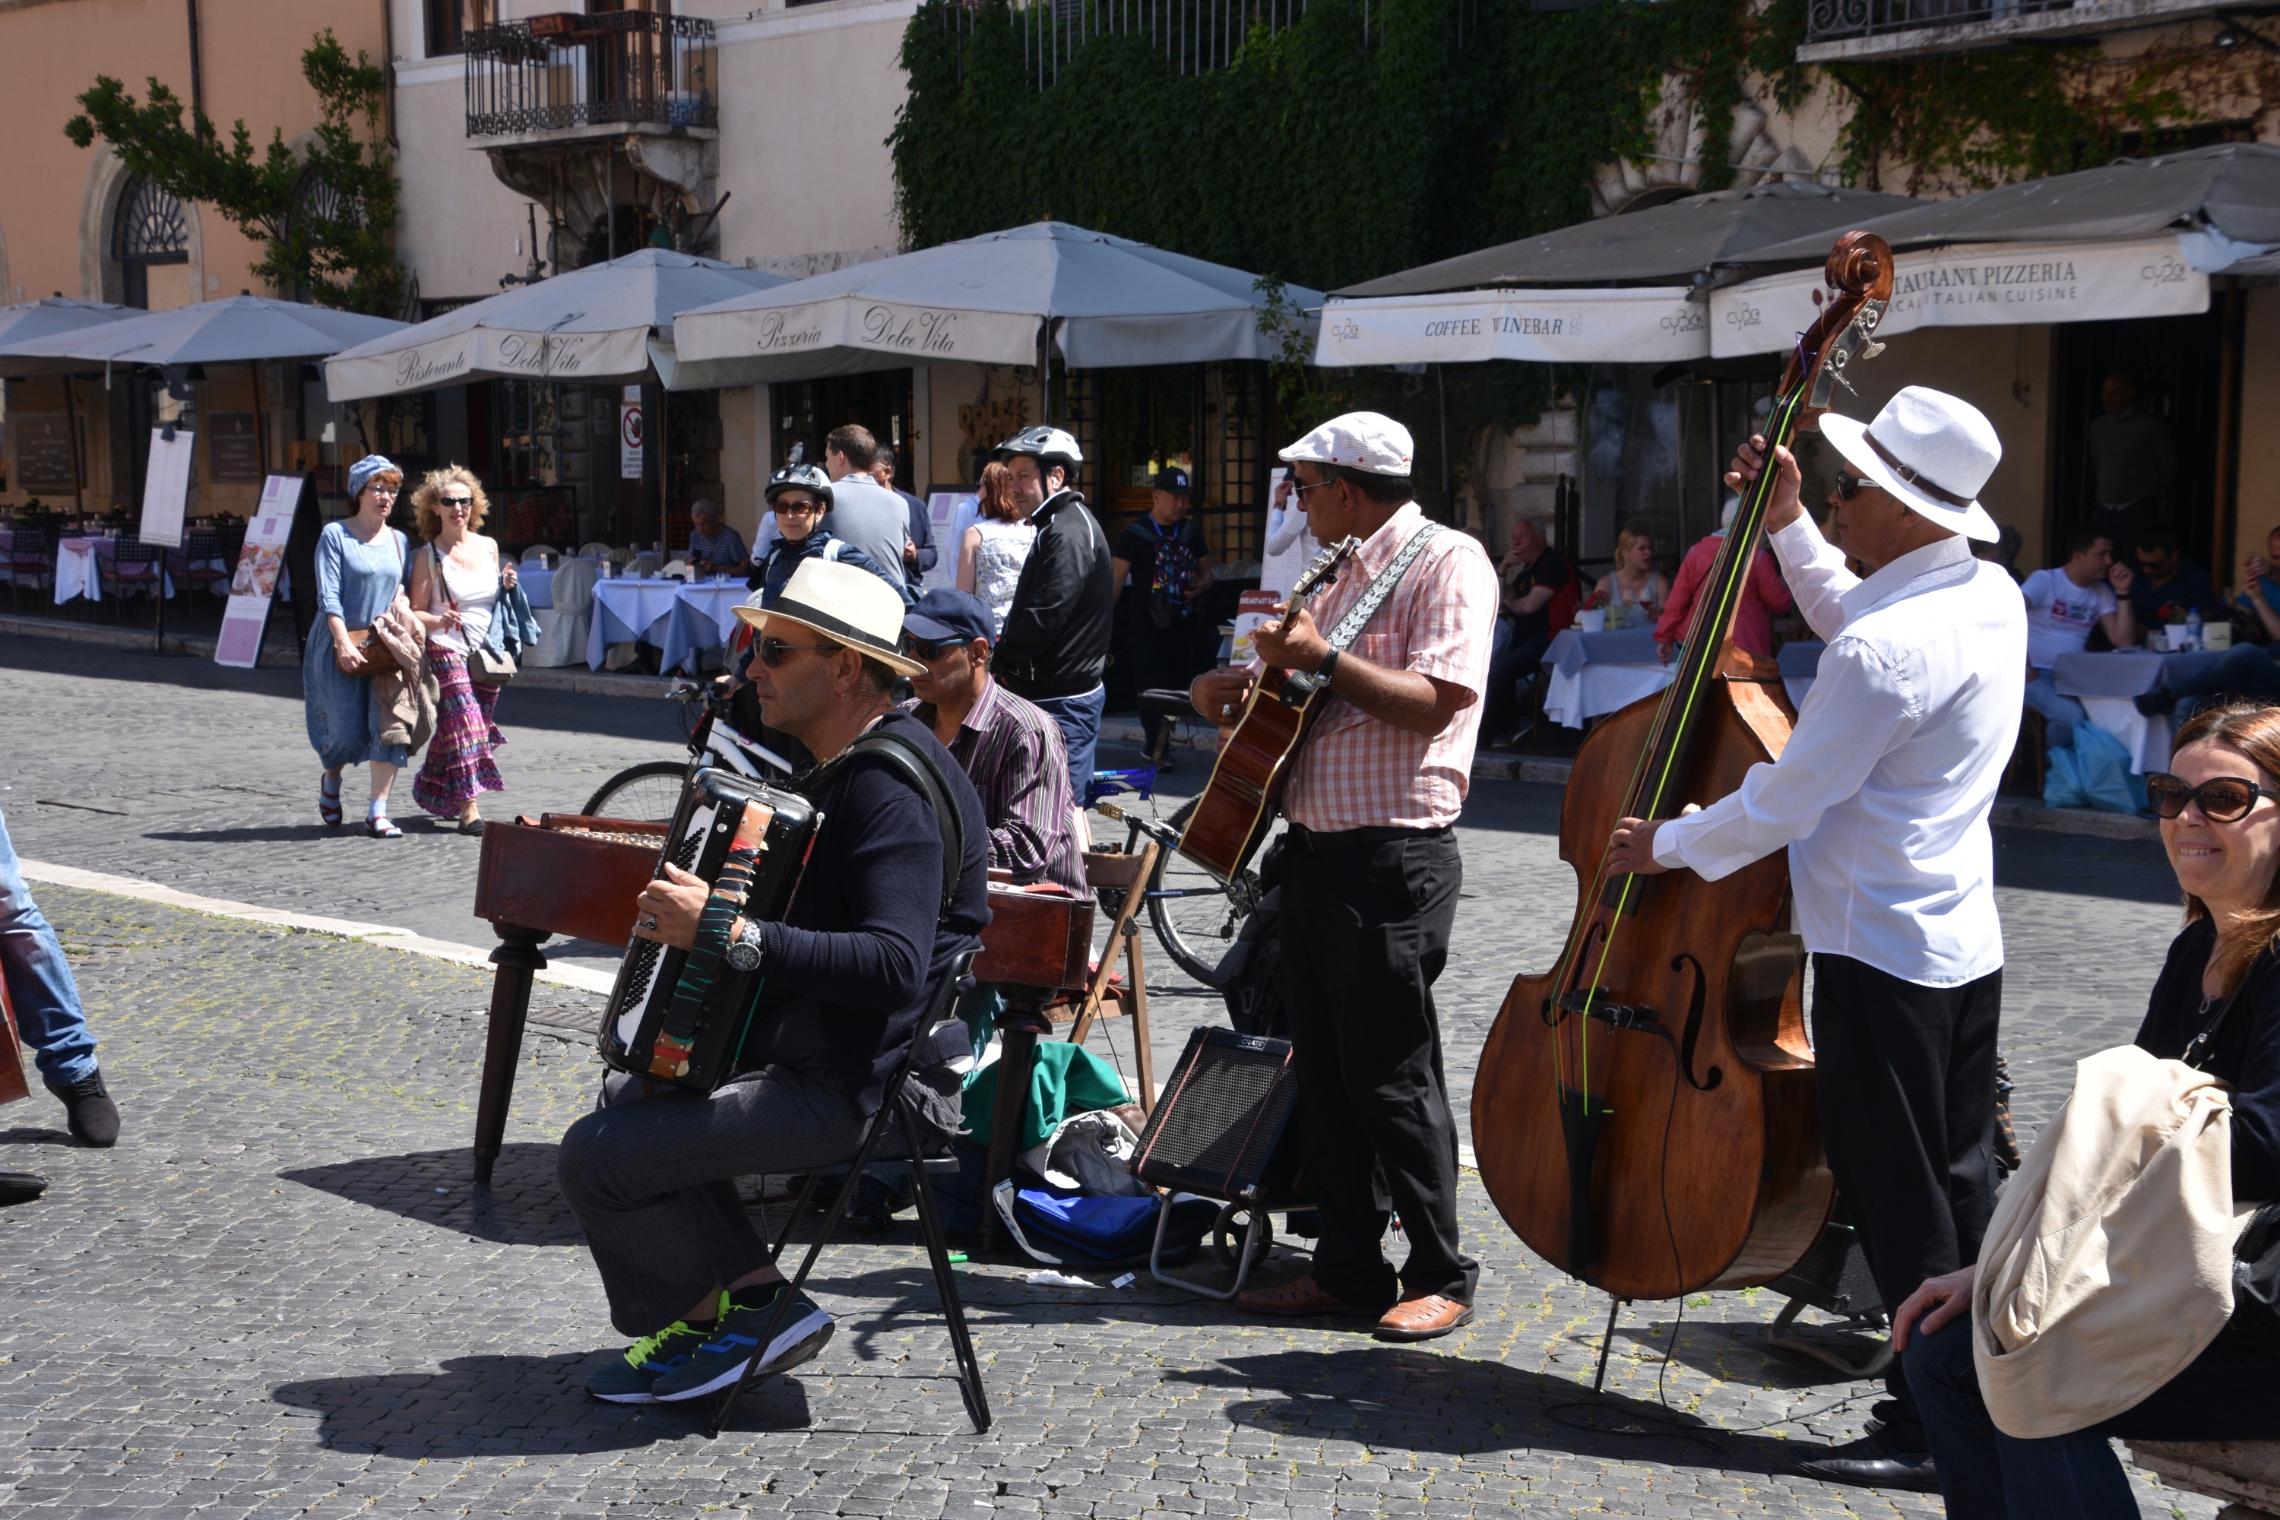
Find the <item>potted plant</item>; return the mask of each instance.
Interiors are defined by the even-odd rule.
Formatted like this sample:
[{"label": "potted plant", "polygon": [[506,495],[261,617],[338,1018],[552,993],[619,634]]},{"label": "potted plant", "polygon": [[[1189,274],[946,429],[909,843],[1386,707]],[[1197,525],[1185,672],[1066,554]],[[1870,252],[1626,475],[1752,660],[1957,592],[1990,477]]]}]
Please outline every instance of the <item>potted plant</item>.
[{"label": "potted plant", "polygon": [[1603,589],[1596,588],[1579,602],[1575,621],[1579,630],[1587,632],[1602,631],[1605,625],[1608,596]]}]

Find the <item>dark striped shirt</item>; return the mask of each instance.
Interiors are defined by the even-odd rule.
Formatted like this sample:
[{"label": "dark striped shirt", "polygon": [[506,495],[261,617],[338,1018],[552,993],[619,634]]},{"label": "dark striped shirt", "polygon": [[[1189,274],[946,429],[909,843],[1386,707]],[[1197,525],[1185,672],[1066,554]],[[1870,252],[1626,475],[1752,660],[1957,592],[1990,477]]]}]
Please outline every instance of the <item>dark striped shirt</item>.
[{"label": "dark striped shirt", "polygon": [[[1036,706],[991,679],[948,746],[979,792],[990,831],[990,866],[1009,870],[1017,886],[1047,880],[1083,894],[1087,890],[1080,848],[1075,833],[1065,747],[1058,726]],[[937,716],[932,705],[913,701],[903,708],[932,730]]]}]

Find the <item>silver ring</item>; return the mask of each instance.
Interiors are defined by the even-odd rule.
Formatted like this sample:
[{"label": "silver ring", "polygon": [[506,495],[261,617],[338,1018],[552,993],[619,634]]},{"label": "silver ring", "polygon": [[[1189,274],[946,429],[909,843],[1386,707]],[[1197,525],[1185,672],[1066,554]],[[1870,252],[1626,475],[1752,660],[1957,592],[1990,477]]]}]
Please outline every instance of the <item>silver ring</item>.
[{"label": "silver ring", "polygon": [[655,932],[659,927],[659,920],[655,914],[644,914],[639,921],[638,927],[646,932]]}]

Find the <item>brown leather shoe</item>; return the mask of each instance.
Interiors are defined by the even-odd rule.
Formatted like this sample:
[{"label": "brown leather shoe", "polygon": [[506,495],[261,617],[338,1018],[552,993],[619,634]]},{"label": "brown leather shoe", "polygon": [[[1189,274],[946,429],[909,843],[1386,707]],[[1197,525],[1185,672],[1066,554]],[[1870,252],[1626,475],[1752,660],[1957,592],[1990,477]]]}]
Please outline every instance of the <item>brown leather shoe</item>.
[{"label": "brown leather shoe", "polygon": [[1323,1288],[1309,1275],[1273,1287],[1246,1289],[1237,1297],[1238,1306],[1253,1313],[1290,1317],[1334,1315],[1354,1317],[1374,1317],[1378,1312],[1373,1306],[1343,1299]]},{"label": "brown leather shoe", "polygon": [[1419,1341],[1443,1335],[1469,1322],[1473,1316],[1472,1306],[1441,1294],[1405,1295],[1378,1320],[1375,1332],[1377,1339],[1393,1341]]}]

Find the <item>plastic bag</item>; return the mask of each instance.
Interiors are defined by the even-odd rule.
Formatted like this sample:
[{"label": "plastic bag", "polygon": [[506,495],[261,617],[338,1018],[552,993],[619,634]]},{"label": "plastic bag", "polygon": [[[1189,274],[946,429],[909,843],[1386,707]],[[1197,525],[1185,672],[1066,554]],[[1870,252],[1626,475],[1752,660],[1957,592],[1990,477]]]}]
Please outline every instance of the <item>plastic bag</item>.
[{"label": "plastic bag", "polygon": [[2057,808],[2083,808],[2134,814],[2146,812],[2148,804],[2143,777],[2132,773],[2129,749],[2114,734],[2088,722],[2076,722],[2072,746],[2051,750],[2047,763],[2043,799],[2046,806]]}]

